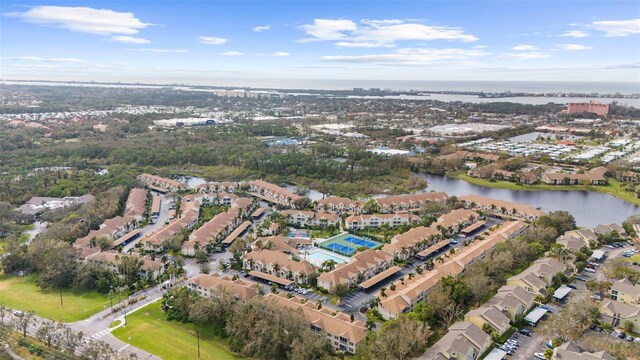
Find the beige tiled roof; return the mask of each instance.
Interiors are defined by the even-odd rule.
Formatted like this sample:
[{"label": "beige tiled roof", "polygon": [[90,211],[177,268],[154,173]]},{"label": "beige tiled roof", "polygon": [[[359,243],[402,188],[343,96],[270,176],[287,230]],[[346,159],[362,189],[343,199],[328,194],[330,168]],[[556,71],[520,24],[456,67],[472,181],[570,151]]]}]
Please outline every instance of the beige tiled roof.
[{"label": "beige tiled roof", "polygon": [[361,321],[351,321],[349,315],[337,311],[337,315],[333,315],[334,311],[327,308],[318,309],[315,303],[307,301],[306,303],[302,304],[303,299],[295,297],[288,299],[285,293],[278,294],[280,295],[271,294],[265,295],[265,301],[270,302],[279,307],[291,309],[300,309],[309,323],[321,329],[325,332],[332,335],[346,338],[352,343],[357,344],[366,337],[366,333],[365,324]]},{"label": "beige tiled roof", "polygon": [[145,210],[145,206],[147,195],[147,190],[139,188],[134,188],[129,193],[125,208],[125,216],[129,216],[133,217],[140,216],[144,215]]},{"label": "beige tiled roof", "polygon": [[92,238],[103,236],[111,237],[111,234],[124,228],[129,224],[137,221],[132,217],[128,216],[120,217],[120,216],[105,220],[104,222],[98,230],[91,230],[85,237],[77,239],[74,244],[75,247],[89,247],[89,244]]},{"label": "beige tiled roof", "polygon": [[619,314],[623,318],[628,318],[638,316],[640,316],[640,306],[638,305],[627,304],[622,302],[607,299],[603,301],[600,305],[600,313],[605,312],[606,309],[610,313]]},{"label": "beige tiled roof", "polygon": [[479,217],[478,213],[472,210],[464,209],[457,209],[441,216],[437,220],[436,225],[440,225],[447,228],[455,227],[468,221]]},{"label": "beige tiled roof", "polygon": [[164,266],[161,261],[151,260],[151,258],[144,256],[131,255],[123,253],[119,253],[114,251],[105,251],[96,253],[87,257],[86,260],[100,262],[104,262],[109,263],[115,265],[119,264],[121,258],[134,256],[143,260],[143,264],[141,267],[146,270],[156,271]]},{"label": "beige tiled roof", "polygon": [[254,180],[248,182],[249,185],[255,187],[263,189],[279,195],[284,196],[294,201],[300,198],[300,196],[291,192],[286,189],[274,184],[261,180]]},{"label": "beige tiled roof", "polygon": [[148,181],[156,183],[165,184],[168,186],[177,187],[175,188],[180,188],[184,185],[179,182],[171,179],[170,179],[150,174],[143,173],[138,177],[144,181]]},{"label": "beige tiled roof", "polygon": [[289,238],[284,236],[276,235],[277,236],[264,237],[260,237],[251,245],[255,249],[259,248],[255,245],[259,240],[264,248],[269,242],[271,245],[270,249],[276,251],[285,252],[293,254],[300,254],[296,247],[300,243],[295,239]]},{"label": "beige tiled roof", "polygon": [[593,353],[586,352],[581,352],[579,348],[574,344],[570,342],[567,342],[554,349],[552,360],[614,360],[614,358],[605,351],[601,351]]},{"label": "beige tiled roof", "polygon": [[241,279],[234,280],[227,276],[221,276],[217,274],[201,274],[187,280],[187,284],[192,284],[209,290],[210,291],[215,291],[219,293],[225,292],[233,296],[237,296],[242,299],[248,299],[258,295],[258,285],[252,282],[248,282]]},{"label": "beige tiled roof", "polygon": [[512,209],[518,212],[526,214],[533,216],[539,216],[544,215],[542,211],[538,210],[531,206],[525,204],[509,202],[477,195],[468,195],[464,196],[460,196],[459,199],[467,203],[474,203],[488,207],[494,204],[498,210],[504,207],[509,210]]},{"label": "beige tiled roof", "polygon": [[322,273],[318,279],[320,281],[333,284],[344,283],[354,276],[380,264],[384,262],[391,261],[394,257],[390,254],[380,250],[369,249],[358,253],[351,258],[350,262],[340,264],[332,271]]},{"label": "beige tiled roof", "polygon": [[309,262],[305,260],[297,261],[292,260],[290,256],[282,252],[273,250],[263,249],[264,250],[253,251],[244,255],[244,260],[252,260],[257,263],[261,263],[270,266],[274,264],[278,264],[282,270],[289,270],[296,274],[303,272],[308,275],[314,272],[315,270],[314,266]]},{"label": "beige tiled roof", "polygon": [[445,201],[448,197],[447,193],[441,192],[431,192],[427,193],[424,193],[384,197],[375,199],[381,207],[405,204],[408,206],[411,204],[417,204],[418,202],[435,201]]},{"label": "beige tiled roof", "polygon": [[491,324],[495,329],[501,329],[509,325],[510,321],[508,317],[503,314],[499,309],[494,306],[488,305],[484,305],[476,309],[469,311],[466,315],[466,317],[480,317],[485,321]]}]

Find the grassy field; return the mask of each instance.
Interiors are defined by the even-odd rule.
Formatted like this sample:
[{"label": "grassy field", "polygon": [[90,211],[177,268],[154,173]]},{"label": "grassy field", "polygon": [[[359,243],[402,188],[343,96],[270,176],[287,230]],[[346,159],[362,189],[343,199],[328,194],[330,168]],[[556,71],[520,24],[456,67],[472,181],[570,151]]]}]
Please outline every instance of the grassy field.
[{"label": "grassy field", "polygon": [[[196,326],[192,324],[186,324],[173,321],[167,321],[160,308],[160,303],[156,302],[137,311],[127,317],[127,327],[121,327],[113,331],[113,335],[121,340],[161,357],[166,360],[171,359],[197,359],[197,349]],[[231,352],[225,340],[215,336],[212,328],[200,327],[200,359],[241,359],[242,357]]]},{"label": "grassy field", "polygon": [[613,179],[608,179],[609,185],[603,186],[571,185],[552,185],[544,184],[524,185],[506,181],[492,181],[471,177],[466,174],[456,174],[451,176],[455,178],[469,182],[474,184],[493,188],[497,188],[513,190],[536,191],[546,190],[555,191],[574,191],[578,190],[583,191],[594,191],[611,195],[633,204],[640,205],[640,198],[637,198],[634,193],[624,191],[622,183]]},{"label": "grassy field", "polygon": [[81,320],[86,318],[104,309],[104,305],[108,302],[108,296],[94,292],[81,292],[66,290],[61,291],[64,303],[64,308],[60,304],[60,296],[59,291],[55,289],[49,290],[44,290],[38,287],[35,282],[37,276],[33,275],[23,277],[13,276],[2,274],[0,277],[0,303],[10,308],[26,311],[33,311],[39,316],[59,321],[70,322]]}]

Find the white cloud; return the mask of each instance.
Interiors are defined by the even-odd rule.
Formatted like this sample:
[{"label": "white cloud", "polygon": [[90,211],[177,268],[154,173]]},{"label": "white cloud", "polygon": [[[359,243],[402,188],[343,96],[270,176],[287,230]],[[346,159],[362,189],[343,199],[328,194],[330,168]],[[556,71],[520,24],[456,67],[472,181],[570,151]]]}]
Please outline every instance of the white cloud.
[{"label": "white cloud", "polygon": [[78,32],[103,35],[120,34],[132,35],[152,24],[141,22],[132,12],[118,12],[106,9],[98,9],[87,7],[43,6],[35,6],[24,12],[15,12],[9,13],[6,15],[17,17],[27,22],[42,25],[46,25],[58,27]]},{"label": "white cloud", "polygon": [[290,56],[290,53],[279,51],[278,52],[268,53],[258,53],[254,55],[263,56],[282,57],[284,57]]},{"label": "white cloud", "polygon": [[489,47],[486,45],[477,45],[472,47],[474,48],[472,49],[484,49]]},{"label": "white cloud", "polygon": [[640,18],[635,19],[624,20],[608,21],[596,21],[592,23],[590,27],[597,30],[605,32],[605,36],[612,37],[625,37],[631,35],[640,34]]},{"label": "white cloud", "polygon": [[357,28],[357,24],[350,20],[336,19],[315,19],[313,24],[306,24],[301,27],[304,31],[304,32],[311,37],[302,39],[301,38],[300,42],[324,41],[329,40],[339,40],[347,37],[343,32],[345,31],[355,31]]},{"label": "white cloud", "polygon": [[548,58],[551,56],[549,54],[543,53],[536,51],[527,51],[529,52],[507,53],[503,54],[502,57],[506,57],[515,59],[516,60],[523,60],[544,59]]},{"label": "white cloud", "polygon": [[147,44],[151,43],[151,41],[147,39],[134,37],[130,36],[112,36],[110,39],[113,41],[130,44]]},{"label": "white cloud", "polygon": [[445,60],[449,61],[454,60],[461,61],[474,59],[480,57],[490,55],[486,51],[475,49],[470,50],[454,48],[441,49],[423,48],[400,48],[391,53],[345,56],[341,55],[333,56],[323,56],[321,59],[325,61],[331,61],[361,63],[391,64],[400,65],[426,65]]},{"label": "white cloud", "polygon": [[261,26],[255,26],[253,29],[254,32],[261,32],[266,31],[271,29],[271,25],[265,25]]},{"label": "white cloud", "polygon": [[556,46],[558,49],[570,51],[576,51],[587,50],[593,48],[590,46],[588,46],[576,44],[557,44]]},{"label": "white cloud", "polygon": [[570,30],[558,36],[562,37],[581,38],[583,38],[589,36],[589,33],[585,31],[577,30]]},{"label": "white cloud", "polygon": [[243,52],[235,51],[229,51],[221,53],[220,54],[220,55],[225,56],[243,56],[244,54]]},{"label": "white cloud", "polygon": [[352,48],[368,48],[387,47],[392,47],[392,45],[380,44],[381,43],[371,42],[346,42],[343,41],[335,43],[335,46],[339,47]]},{"label": "white cloud", "polygon": [[523,44],[524,45],[518,45],[513,47],[512,50],[519,51],[537,51],[538,49],[536,46]]},{"label": "white cloud", "polygon": [[127,51],[147,52],[162,53],[185,53],[188,51],[184,49],[171,49],[151,48],[139,48],[137,49],[127,49]]},{"label": "white cloud", "polygon": [[67,63],[86,63],[86,61],[81,59],[75,58],[48,58],[36,56],[21,56],[17,57],[7,57],[4,59],[11,60],[29,61],[38,62],[46,62]]},{"label": "white cloud", "polygon": [[461,28],[445,26],[433,26],[425,25],[414,20],[400,20],[396,19],[384,20],[373,20],[365,19],[357,23],[351,20],[341,19],[315,19],[313,24],[307,24],[300,27],[308,37],[299,40],[299,42],[328,41],[340,41],[335,45],[343,47],[389,47],[400,41],[416,41],[445,40],[467,42],[472,42],[479,39],[475,36],[466,34]]},{"label": "white cloud", "polygon": [[211,36],[200,36],[199,39],[201,43],[211,45],[222,45],[228,42],[228,40],[224,38],[217,37]]}]

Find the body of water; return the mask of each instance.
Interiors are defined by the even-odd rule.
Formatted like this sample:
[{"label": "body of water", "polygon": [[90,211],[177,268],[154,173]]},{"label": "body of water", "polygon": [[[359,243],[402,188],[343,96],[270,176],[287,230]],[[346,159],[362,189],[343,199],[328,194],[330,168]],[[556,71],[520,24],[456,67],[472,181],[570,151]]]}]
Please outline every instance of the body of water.
[{"label": "body of water", "polygon": [[427,190],[443,191],[451,196],[474,195],[479,195],[511,202],[524,203],[548,212],[559,210],[566,210],[574,216],[579,226],[592,227],[602,224],[616,223],[620,224],[629,216],[640,214],[640,207],[610,195],[589,191],[532,191],[491,188],[470,183],[462,180],[436,175],[421,173],[417,175],[425,179],[429,184]]},{"label": "body of water", "polygon": [[489,103],[502,102],[507,102],[534,105],[542,105],[550,103],[562,104],[588,102],[592,100],[597,102],[608,103],[615,101],[620,104],[631,106],[638,108],[640,107],[640,99],[614,98],[569,97],[515,97],[493,98],[481,98],[476,95],[444,94],[432,94],[428,95],[405,95],[383,96],[348,96],[345,98],[376,99],[433,100],[445,102]]}]

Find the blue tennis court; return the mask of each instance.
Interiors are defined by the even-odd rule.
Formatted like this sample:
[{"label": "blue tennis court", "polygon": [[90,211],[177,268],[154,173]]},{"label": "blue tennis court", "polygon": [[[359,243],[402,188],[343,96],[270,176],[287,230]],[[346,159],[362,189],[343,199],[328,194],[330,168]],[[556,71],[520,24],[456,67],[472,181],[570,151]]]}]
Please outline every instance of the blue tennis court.
[{"label": "blue tennis court", "polygon": [[348,236],[342,239],[342,240],[346,242],[351,243],[358,246],[358,247],[363,246],[365,246],[369,248],[373,248],[380,244],[370,241],[360,238],[352,236]]},{"label": "blue tennis court", "polygon": [[324,246],[328,249],[339,253],[344,254],[349,256],[356,252],[354,248],[336,243],[331,243]]}]

